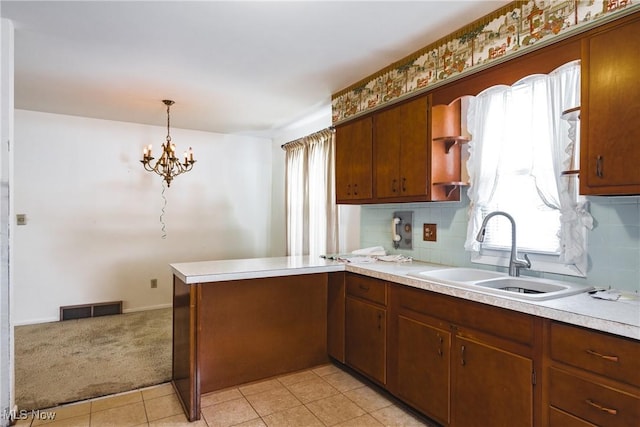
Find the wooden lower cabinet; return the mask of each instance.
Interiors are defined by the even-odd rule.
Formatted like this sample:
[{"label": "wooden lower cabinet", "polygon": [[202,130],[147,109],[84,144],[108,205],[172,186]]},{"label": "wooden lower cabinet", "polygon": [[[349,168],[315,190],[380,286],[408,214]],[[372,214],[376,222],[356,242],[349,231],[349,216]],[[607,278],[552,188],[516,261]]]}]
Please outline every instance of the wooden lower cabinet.
[{"label": "wooden lower cabinet", "polygon": [[375,381],[396,397],[442,426],[463,427],[511,426],[558,427],[626,427],[640,425],[640,342],[635,340],[493,306],[355,274],[345,274],[345,363]]},{"label": "wooden lower cabinet", "polygon": [[352,273],[346,273],[345,279],[345,363],[381,385],[386,385],[387,324],[387,282]]},{"label": "wooden lower cabinet", "polygon": [[513,353],[490,343],[468,338],[457,336],[452,353],[452,361],[456,367],[452,395],[454,424],[458,426],[532,426],[534,403],[532,375],[534,371],[533,360],[529,357]]},{"label": "wooden lower cabinet", "polygon": [[536,388],[537,350],[541,327],[534,317],[486,305],[400,285],[390,285],[388,310],[387,390],[425,415],[444,426],[539,426],[541,420],[535,415],[540,393]]},{"label": "wooden lower cabinet", "polygon": [[385,384],[386,380],[386,310],[379,306],[353,298],[347,295],[345,315],[346,320],[345,333],[345,359],[347,364],[380,384]]},{"label": "wooden lower cabinet", "polygon": [[554,321],[545,321],[545,380],[544,407],[549,427],[580,426],[590,426],[594,425],[610,427],[640,425],[640,346],[640,342],[630,339]]},{"label": "wooden lower cabinet", "polygon": [[394,375],[394,391],[397,396],[433,419],[443,424],[449,424],[450,418],[450,362],[451,332],[435,322],[431,324],[400,315],[396,319],[396,336],[397,340],[394,344],[395,364],[393,369]]}]

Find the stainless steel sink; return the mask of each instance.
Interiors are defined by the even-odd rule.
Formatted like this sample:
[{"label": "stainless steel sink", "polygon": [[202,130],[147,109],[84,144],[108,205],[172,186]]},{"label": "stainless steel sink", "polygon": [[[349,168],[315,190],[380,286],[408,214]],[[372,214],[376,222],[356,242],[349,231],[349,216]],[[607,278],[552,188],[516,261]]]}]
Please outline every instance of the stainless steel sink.
[{"label": "stainless steel sink", "polygon": [[415,273],[409,273],[410,276],[425,280],[442,283],[508,297],[512,298],[537,301],[553,299],[590,291],[593,287],[554,280],[524,277],[512,277],[502,273],[476,269],[462,268],[448,268],[439,270],[434,270]]}]

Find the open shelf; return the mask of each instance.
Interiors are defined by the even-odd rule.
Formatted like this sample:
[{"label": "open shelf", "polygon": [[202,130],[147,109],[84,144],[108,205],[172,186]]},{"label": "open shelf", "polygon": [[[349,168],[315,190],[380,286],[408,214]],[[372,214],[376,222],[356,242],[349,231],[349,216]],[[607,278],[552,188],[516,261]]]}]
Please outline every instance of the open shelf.
[{"label": "open shelf", "polygon": [[575,121],[580,119],[580,107],[575,107],[566,110],[562,112],[561,117],[564,120],[571,121]]},{"label": "open shelf", "polygon": [[447,194],[447,199],[458,187],[468,186],[469,184],[468,182],[456,181],[453,181],[449,182],[437,182],[433,183],[433,186],[441,186],[445,187],[445,190]]},{"label": "open shelf", "polygon": [[464,144],[469,142],[469,138],[461,136],[446,136],[442,137],[433,138],[433,142],[445,142],[445,151],[447,155],[452,147],[457,144]]}]

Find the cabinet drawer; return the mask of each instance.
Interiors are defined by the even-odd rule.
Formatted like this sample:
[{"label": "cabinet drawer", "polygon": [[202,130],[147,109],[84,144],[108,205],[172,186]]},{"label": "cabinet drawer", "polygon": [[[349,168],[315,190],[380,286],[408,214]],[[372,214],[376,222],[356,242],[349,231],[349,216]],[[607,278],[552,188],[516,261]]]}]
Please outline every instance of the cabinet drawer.
[{"label": "cabinet drawer", "polygon": [[549,393],[549,401],[552,406],[590,422],[598,425],[615,427],[636,425],[640,417],[640,397],[609,387],[595,383],[554,368],[550,368]]},{"label": "cabinet drawer", "polygon": [[550,355],[554,360],[602,375],[640,388],[640,342],[604,333],[551,321],[550,332]]},{"label": "cabinet drawer", "polygon": [[595,425],[586,421],[569,414],[556,408],[551,407],[549,410],[549,427],[596,427]]},{"label": "cabinet drawer", "polygon": [[392,287],[394,298],[401,310],[407,310],[427,315],[461,326],[467,326],[506,339],[529,346],[533,345],[534,333],[534,322],[532,316],[488,305],[477,303],[405,286],[400,285]]},{"label": "cabinet drawer", "polygon": [[346,291],[347,295],[358,297],[378,304],[386,306],[387,299],[386,282],[380,280],[353,274],[347,274]]}]

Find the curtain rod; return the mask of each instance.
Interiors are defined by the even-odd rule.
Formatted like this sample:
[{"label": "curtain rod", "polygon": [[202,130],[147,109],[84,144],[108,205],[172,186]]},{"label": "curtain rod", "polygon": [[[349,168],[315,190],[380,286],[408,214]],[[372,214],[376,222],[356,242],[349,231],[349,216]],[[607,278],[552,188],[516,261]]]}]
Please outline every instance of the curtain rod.
[{"label": "curtain rod", "polygon": [[283,149],[284,150],[287,145],[295,143],[303,140],[307,138],[313,137],[323,132],[328,131],[335,132],[335,126],[329,126],[329,127],[297,139],[293,140],[281,145],[281,149]]}]

